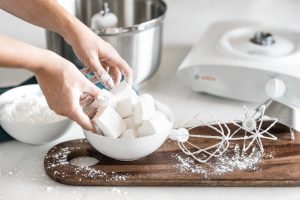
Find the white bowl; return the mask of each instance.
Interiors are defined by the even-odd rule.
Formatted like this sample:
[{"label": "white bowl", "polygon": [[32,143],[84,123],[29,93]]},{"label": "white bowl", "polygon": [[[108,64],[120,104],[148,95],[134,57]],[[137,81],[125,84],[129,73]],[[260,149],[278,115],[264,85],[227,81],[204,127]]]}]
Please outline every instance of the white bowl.
[{"label": "white bowl", "polygon": [[158,149],[164,142],[167,138],[172,127],[174,122],[174,115],[172,111],[166,106],[156,101],[155,103],[156,109],[166,115],[170,119],[170,123],[168,131],[144,137],[129,139],[131,138],[119,138],[115,139],[110,137],[106,137],[89,131],[84,131],[86,137],[89,143],[97,150],[101,153],[109,157],[113,158],[117,160],[126,161],[131,161],[139,159],[148,155],[152,153]]},{"label": "white bowl", "polygon": [[[60,121],[52,123],[39,125],[13,123],[4,121],[0,121],[2,128],[11,136],[17,140],[25,143],[37,145],[40,144],[44,144],[51,141],[57,139],[65,134],[67,130],[71,125],[72,121],[67,118]],[[32,85],[28,85],[17,87],[8,91],[4,93],[0,96],[0,108],[6,103],[11,101],[14,99],[27,94],[42,94],[41,90],[38,84],[34,84]]]}]

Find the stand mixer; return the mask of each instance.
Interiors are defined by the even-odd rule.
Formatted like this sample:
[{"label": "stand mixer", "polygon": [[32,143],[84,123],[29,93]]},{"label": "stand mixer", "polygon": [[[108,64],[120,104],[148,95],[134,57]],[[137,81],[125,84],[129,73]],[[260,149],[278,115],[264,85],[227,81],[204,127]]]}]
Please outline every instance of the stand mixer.
[{"label": "stand mixer", "polygon": [[193,48],[181,64],[177,72],[178,77],[182,82],[198,92],[203,92],[223,97],[246,101],[259,102],[263,102],[270,98],[275,99],[279,99],[284,102],[294,105],[300,105],[300,72],[299,68],[300,64],[300,54],[299,50],[300,38],[300,31],[292,28],[271,27],[261,24],[249,22],[220,22],[209,28],[200,41]]},{"label": "stand mixer", "polygon": [[266,115],[278,118],[278,121],[288,126],[293,130],[300,130],[299,124],[297,124],[300,107],[300,50],[300,30],[292,27],[275,27],[260,23],[239,21],[226,21],[217,23],[210,27],[204,34],[202,38],[193,48],[178,68],[177,73],[178,78],[186,85],[192,88],[194,91],[207,93],[227,98],[260,103],[270,99],[266,104]]}]

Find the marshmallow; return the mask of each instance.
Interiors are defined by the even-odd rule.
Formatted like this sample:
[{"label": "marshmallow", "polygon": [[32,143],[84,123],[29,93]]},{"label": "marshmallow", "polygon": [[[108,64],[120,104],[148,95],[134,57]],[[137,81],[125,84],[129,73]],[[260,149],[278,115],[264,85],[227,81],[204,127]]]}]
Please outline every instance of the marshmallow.
[{"label": "marshmallow", "polygon": [[115,97],[119,100],[126,98],[132,98],[137,99],[137,95],[135,91],[132,89],[130,85],[129,85],[124,81],[122,81],[122,82],[115,86],[111,91],[112,94],[116,96]]},{"label": "marshmallow", "polygon": [[140,96],[138,101],[134,106],[134,121],[136,125],[141,124],[143,120],[147,120],[151,118],[154,114],[155,112],[155,108],[154,101],[153,97],[147,94],[144,94]]},{"label": "marshmallow", "polygon": [[127,128],[133,129],[136,130],[138,129],[138,127],[134,122],[134,118],[132,117],[128,117],[123,119],[125,121]]},{"label": "marshmallow", "polygon": [[135,130],[131,129],[126,129],[122,134],[120,137],[121,138],[136,138],[137,136],[137,132]]},{"label": "marshmallow", "polygon": [[118,138],[121,134],[126,128],[126,124],[125,122],[120,116],[112,107],[108,106],[104,106],[100,108],[99,108],[95,116],[93,117],[92,122],[97,130],[98,127],[101,131],[102,131],[104,135],[109,137]]},{"label": "marshmallow", "polygon": [[170,126],[170,122],[166,117],[165,115],[158,111],[156,111],[155,114],[155,116],[148,120],[143,121],[142,125],[141,126],[138,130],[138,137],[142,137],[155,134],[156,133],[160,133],[165,131],[169,131]]},{"label": "marshmallow", "polygon": [[106,105],[110,106],[115,109],[116,109],[118,101],[117,100],[117,99],[112,93],[105,89],[101,89],[101,92],[97,97],[91,105],[90,103],[90,107],[98,109],[98,108],[103,106]]},{"label": "marshmallow", "polygon": [[134,105],[137,101],[137,99],[133,98],[123,98],[125,99],[121,99],[118,103],[116,111],[120,114],[122,118],[124,118],[128,117],[133,116],[133,109]]}]

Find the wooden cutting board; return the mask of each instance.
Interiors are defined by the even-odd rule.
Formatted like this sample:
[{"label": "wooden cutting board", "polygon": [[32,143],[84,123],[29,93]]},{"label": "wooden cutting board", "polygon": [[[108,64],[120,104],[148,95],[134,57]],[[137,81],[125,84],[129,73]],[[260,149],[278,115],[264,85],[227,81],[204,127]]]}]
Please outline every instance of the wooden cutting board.
[{"label": "wooden cutting board", "polygon": [[[264,147],[267,155],[254,168],[242,170],[240,168],[225,172],[219,172],[222,167],[215,172],[213,168],[208,170],[207,166],[214,165],[213,160],[209,165],[196,163],[191,165],[192,160],[182,153],[177,143],[168,139],[157,151],[146,157],[136,161],[126,162],[118,161],[107,157],[96,151],[85,139],[68,141],[57,145],[50,149],[45,157],[44,164],[45,170],[49,177],[58,182],[70,185],[109,186],[300,186],[300,139],[297,134],[295,140],[290,140],[290,135],[289,130],[281,125],[276,125],[270,132],[274,134],[278,137],[278,141],[263,140]],[[100,161],[93,166],[87,167],[79,167],[70,164],[70,160],[80,156],[87,156],[96,158]],[[212,130],[207,127],[198,127],[192,130],[193,134],[206,133]],[[199,139],[192,141],[199,145],[210,144],[212,140]],[[232,124],[229,128],[233,129]]]}]

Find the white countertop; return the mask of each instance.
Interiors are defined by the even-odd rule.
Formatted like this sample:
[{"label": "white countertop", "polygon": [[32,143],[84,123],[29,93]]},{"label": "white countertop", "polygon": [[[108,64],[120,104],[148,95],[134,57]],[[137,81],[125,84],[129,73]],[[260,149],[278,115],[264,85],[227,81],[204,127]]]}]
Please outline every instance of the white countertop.
[{"label": "white countertop", "polygon": [[[148,85],[141,90],[153,95],[162,102],[166,102],[174,111],[178,122],[191,117],[201,110],[210,110],[220,119],[240,118],[242,113],[242,105],[246,105],[253,109],[256,105],[195,93],[177,81],[175,75],[176,69],[192,45],[196,43],[207,26],[216,21],[228,19],[246,19],[263,20],[271,23],[300,24],[300,1],[288,0],[267,0],[263,1],[257,0],[248,1],[234,0],[191,0],[187,1],[181,0],[167,0],[168,10],[164,32],[164,46],[161,66],[157,74],[150,80]],[[0,200],[7,199],[130,199],[185,199],[189,198],[200,199],[238,199],[251,200],[256,198],[261,199],[299,199],[300,189],[296,187],[288,188],[217,188],[195,187],[82,187],[68,186],[57,183],[48,178],[43,169],[43,160],[46,153],[52,146],[66,140],[83,137],[82,130],[75,124],[66,135],[53,143],[42,146],[32,146],[15,141],[0,143]],[[41,47],[45,47],[44,33],[41,29],[33,27],[18,20],[0,11],[0,32],[26,41]],[[14,83],[16,79],[20,81],[29,75],[20,72],[20,76],[12,77],[10,70],[0,70],[0,85]],[[11,77],[11,80],[5,80],[1,77]],[[17,28],[23,30],[16,32]]]}]

